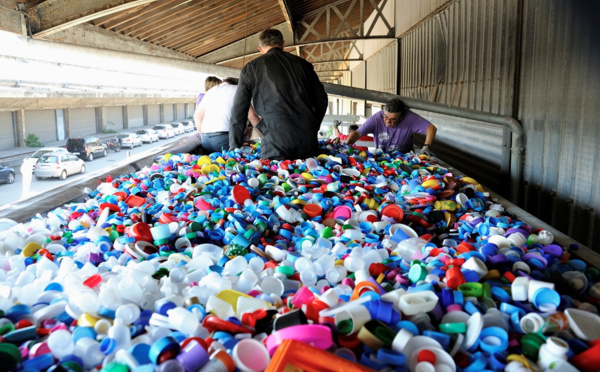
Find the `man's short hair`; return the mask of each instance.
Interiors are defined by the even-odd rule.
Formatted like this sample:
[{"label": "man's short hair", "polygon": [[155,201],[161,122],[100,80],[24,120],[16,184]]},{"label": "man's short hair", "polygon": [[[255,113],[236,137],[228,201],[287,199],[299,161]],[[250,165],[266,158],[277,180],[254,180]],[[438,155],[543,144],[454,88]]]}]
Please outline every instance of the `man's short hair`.
[{"label": "man's short hair", "polygon": [[274,47],[282,47],[283,45],[284,39],[282,34],[279,30],[275,29],[266,29],[260,33],[259,38],[259,45],[261,48]]},{"label": "man's short hair", "polygon": [[348,128],[350,133],[351,132],[358,130],[359,126],[355,124],[350,125]]},{"label": "man's short hair", "polygon": [[222,81],[232,85],[238,85],[240,79],[232,77],[227,77]]},{"label": "man's short hair", "polygon": [[222,83],[221,79],[215,76],[210,76],[205,79],[205,93],[213,87],[218,85]]},{"label": "man's short hair", "polygon": [[400,99],[394,98],[386,103],[384,107],[385,112],[394,113],[404,114],[405,112],[408,108],[407,107]]}]

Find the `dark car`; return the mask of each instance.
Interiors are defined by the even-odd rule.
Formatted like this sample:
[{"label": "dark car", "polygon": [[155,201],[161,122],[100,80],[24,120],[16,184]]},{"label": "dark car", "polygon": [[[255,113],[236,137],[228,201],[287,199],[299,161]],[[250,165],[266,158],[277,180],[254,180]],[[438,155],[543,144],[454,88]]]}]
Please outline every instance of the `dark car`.
[{"label": "dark car", "polygon": [[75,138],[68,138],[66,147],[68,151],[82,159],[92,161],[95,156],[106,156],[108,152],[108,146],[97,138],[95,137],[79,137]]},{"label": "dark car", "polygon": [[6,183],[10,184],[14,183],[15,179],[15,173],[13,169],[5,166],[0,166],[0,183]]}]

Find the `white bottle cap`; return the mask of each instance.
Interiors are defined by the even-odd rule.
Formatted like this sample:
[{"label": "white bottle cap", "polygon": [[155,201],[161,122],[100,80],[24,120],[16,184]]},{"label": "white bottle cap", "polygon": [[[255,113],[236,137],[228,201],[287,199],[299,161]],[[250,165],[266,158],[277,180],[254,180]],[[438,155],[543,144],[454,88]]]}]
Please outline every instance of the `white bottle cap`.
[{"label": "white bottle cap", "polygon": [[232,352],[232,356],[237,368],[243,372],[256,372],[265,370],[268,366],[270,362],[270,356],[266,348],[263,343],[257,340],[248,338],[239,341],[234,347]]}]

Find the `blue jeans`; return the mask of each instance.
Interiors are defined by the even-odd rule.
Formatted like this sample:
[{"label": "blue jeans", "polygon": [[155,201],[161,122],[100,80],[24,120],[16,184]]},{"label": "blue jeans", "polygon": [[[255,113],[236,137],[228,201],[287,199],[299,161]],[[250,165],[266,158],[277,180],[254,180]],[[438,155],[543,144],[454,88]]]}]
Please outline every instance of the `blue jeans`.
[{"label": "blue jeans", "polygon": [[229,147],[229,132],[216,132],[214,133],[202,133],[201,136],[202,147],[205,154],[209,154],[215,152],[219,152],[228,151]]}]

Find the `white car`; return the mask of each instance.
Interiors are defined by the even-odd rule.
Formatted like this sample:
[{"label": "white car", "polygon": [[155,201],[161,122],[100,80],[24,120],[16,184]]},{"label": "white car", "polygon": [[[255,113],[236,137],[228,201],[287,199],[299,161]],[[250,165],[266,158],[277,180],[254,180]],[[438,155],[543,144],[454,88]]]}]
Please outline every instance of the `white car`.
[{"label": "white car", "polygon": [[175,133],[172,126],[168,124],[156,124],[152,129],[156,131],[161,139],[163,139],[170,138],[175,136]]},{"label": "white car", "polygon": [[27,164],[27,167],[33,171],[35,165],[40,157],[45,154],[54,153],[64,153],[64,154],[68,153],[67,149],[63,147],[44,147],[36,151],[29,157],[23,159],[23,163]]},{"label": "white car", "polygon": [[159,141],[159,136],[157,132],[155,130],[151,129],[141,129],[135,132],[140,138],[141,138],[144,143],[151,143],[157,141]]},{"label": "white car", "polygon": [[63,180],[69,175],[80,173],[85,173],[86,169],[85,162],[74,154],[68,153],[62,153],[49,153],[41,156],[35,166],[34,170],[34,174],[37,180],[48,177],[57,177]]},{"label": "white car", "polygon": [[125,134],[121,134],[117,135],[122,147],[128,147],[132,148],[136,146],[141,146],[142,144],[142,139],[135,133],[127,133]]},{"label": "white car", "polygon": [[193,120],[182,120],[181,123],[184,129],[184,132],[193,132],[196,128]]},{"label": "white car", "polygon": [[169,124],[172,126],[175,133],[175,135],[180,135],[185,133],[184,128],[182,124],[178,122],[174,122]]}]

